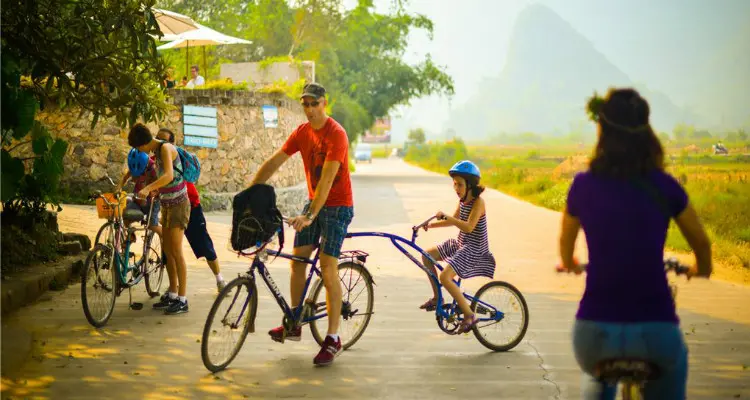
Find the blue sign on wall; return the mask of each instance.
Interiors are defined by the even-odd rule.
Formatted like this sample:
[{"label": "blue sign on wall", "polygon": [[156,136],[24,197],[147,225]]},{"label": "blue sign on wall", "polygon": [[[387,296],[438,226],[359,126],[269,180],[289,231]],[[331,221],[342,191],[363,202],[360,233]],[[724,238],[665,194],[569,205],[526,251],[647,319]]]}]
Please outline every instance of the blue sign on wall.
[{"label": "blue sign on wall", "polygon": [[264,126],[267,128],[278,128],[279,117],[278,108],[272,105],[263,105],[262,108],[264,120]]},{"label": "blue sign on wall", "polygon": [[184,146],[193,146],[200,147],[217,148],[218,144],[218,124],[217,111],[216,107],[197,106],[189,105],[183,105],[183,120]]},{"label": "blue sign on wall", "polygon": [[214,138],[210,138],[191,136],[185,136],[184,145],[188,146],[192,146],[213,148],[217,148],[218,143],[218,139]]}]

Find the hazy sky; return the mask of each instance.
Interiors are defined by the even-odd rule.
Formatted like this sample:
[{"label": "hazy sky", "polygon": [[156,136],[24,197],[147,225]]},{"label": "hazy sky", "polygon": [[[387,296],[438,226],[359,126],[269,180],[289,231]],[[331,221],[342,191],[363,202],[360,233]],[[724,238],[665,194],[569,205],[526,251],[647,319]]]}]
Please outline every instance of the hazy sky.
[{"label": "hazy sky", "polygon": [[[540,3],[548,6],[592,42],[597,49],[631,78],[667,95],[678,105],[683,106],[686,87],[684,80],[695,74],[703,64],[700,60],[713,55],[707,52],[728,40],[736,40],[742,24],[750,24],[750,0],[465,0],[461,3],[451,0],[410,0],[409,10],[427,15],[435,23],[434,36],[432,42],[423,34],[416,34],[411,37],[407,61],[416,61],[429,52],[436,63],[446,66],[449,74],[454,78],[456,93],[453,99],[453,106],[467,101],[481,83],[482,79],[499,75],[503,67],[515,21],[519,13],[530,4]],[[447,118],[449,103],[447,99],[429,98],[414,101],[410,107],[397,110],[402,115],[394,121],[394,136],[403,138],[409,128],[420,126],[434,133],[439,132]],[[375,0],[379,10],[386,10],[392,0]],[[740,38],[747,42],[750,52],[750,38]],[[707,54],[696,54],[699,50]]]}]

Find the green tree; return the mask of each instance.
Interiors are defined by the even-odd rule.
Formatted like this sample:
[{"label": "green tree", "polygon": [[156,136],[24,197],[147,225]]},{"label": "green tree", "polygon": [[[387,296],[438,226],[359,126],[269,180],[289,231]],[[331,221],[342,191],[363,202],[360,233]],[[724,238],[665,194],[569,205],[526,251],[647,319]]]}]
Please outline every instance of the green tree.
[{"label": "green tree", "polygon": [[[204,25],[223,33],[252,41],[248,45],[214,46],[206,47],[207,63],[215,64],[219,61],[259,61],[265,58],[288,54],[292,45],[292,28],[294,21],[294,13],[287,0],[253,0],[249,1],[231,0],[217,1],[213,0],[199,1],[171,0],[158,0],[159,7],[188,15]],[[163,52],[170,60],[170,64],[177,66],[177,75],[183,74],[185,70],[185,49],[175,49]],[[218,69],[209,67],[209,71],[218,74]],[[191,55],[191,60],[197,60],[197,56]]]},{"label": "green tree", "polygon": [[677,124],[673,130],[673,134],[676,140],[681,140],[688,139],[693,137],[694,127],[682,124]]},{"label": "green tree", "polygon": [[701,139],[710,138],[713,136],[706,130],[693,130],[691,133],[690,138],[695,139]]},{"label": "green tree", "polygon": [[425,133],[423,129],[421,128],[417,128],[409,131],[408,136],[408,141],[415,144],[421,144],[425,143],[426,139]]},{"label": "green tree", "polygon": [[[113,117],[122,127],[139,119],[149,121],[164,115],[168,108],[159,84],[163,73],[163,66],[156,51],[156,42],[152,36],[161,34],[151,9],[154,0],[86,1],[50,0],[27,1],[2,0],[2,85],[2,200],[5,210],[43,211],[48,203],[58,204],[57,186],[63,171],[62,162],[68,144],[60,139],[54,140],[45,127],[34,119],[39,107],[79,107],[82,115],[88,110],[93,114],[92,128],[101,116]],[[33,155],[21,158],[19,149],[30,144]]]},{"label": "green tree", "polygon": [[181,0],[164,0],[159,3],[165,8],[186,14],[217,30],[253,41],[251,53],[240,58],[241,46],[224,46],[216,49],[217,56],[236,61],[253,61],[282,56],[298,60],[311,60],[316,62],[316,79],[328,89],[332,114],[347,130],[352,141],[372,126],[375,119],[386,116],[394,106],[408,104],[412,99],[433,94],[453,95],[453,80],[429,56],[414,66],[402,61],[411,31],[422,29],[432,34],[433,24],[426,16],[405,13],[406,0],[393,0],[390,14],[375,13],[372,0],[359,0],[355,8],[346,10],[342,0],[254,0],[250,1],[228,0],[204,0],[200,2]]},{"label": "green tree", "polygon": [[[408,65],[403,60],[409,34],[414,29],[424,29],[432,36],[433,24],[427,17],[420,15],[413,16],[404,12],[402,7],[405,2],[397,4],[393,14],[386,15],[375,13],[372,0],[359,0],[357,7],[345,14],[339,25],[334,41],[328,45],[331,50],[321,56],[327,55],[328,66],[321,70],[320,77],[323,82],[333,87],[332,96],[335,102],[337,95],[345,94],[365,109],[371,118],[366,125],[360,125],[343,121],[345,127],[355,137],[368,129],[374,119],[386,115],[395,106],[409,104],[410,100],[433,94],[453,95],[454,91],[452,78],[445,73],[442,68],[433,63],[429,55],[418,65]],[[334,118],[342,116],[341,107],[334,104],[333,109]]]},{"label": "green tree", "polygon": [[167,108],[159,84],[165,70],[156,49],[156,42],[152,35],[160,34],[157,22],[151,10],[154,0],[125,0],[119,1],[91,0],[87,1],[43,0],[30,2],[19,0],[2,0],[2,38],[3,58],[10,58],[4,67],[17,68],[21,75],[30,79],[24,90],[29,90],[45,105],[50,101],[61,107],[72,104],[94,113],[94,122],[101,116],[114,117],[123,126],[140,118],[148,121],[164,114]]}]

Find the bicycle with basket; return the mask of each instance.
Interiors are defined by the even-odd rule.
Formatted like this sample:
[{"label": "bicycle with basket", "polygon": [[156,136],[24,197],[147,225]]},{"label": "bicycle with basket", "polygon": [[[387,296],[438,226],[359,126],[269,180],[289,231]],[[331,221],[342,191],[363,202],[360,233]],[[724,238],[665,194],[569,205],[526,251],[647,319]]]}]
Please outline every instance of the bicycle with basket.
[{"label": "bicycle with basket", "polygon": [[[89,198],[96,200],[98,217],[107,220],[99,230],[92,250],[87,257],[81,276],[81,297],[84,314],[89,323],[97,328],[105,325],[113,313],[116,297],[119,297],[123,290],[128,289],[129,297],[129,308],[140,311],[144,304],[132,301],[131,288],[144,281],[147,293],[151,297],[158,296],[163,280],[165,266],[162,256],[160,238],[147,227],[153,212],[153,199],[147,216],[139,210],[126,209],[127,200],[133,196],[123,191],[116,193],[102,193],[98,191]],[[144,231],[141,257],[137,259],[135,253],[131,251],[131,236],[140,231]],[[140,225],[127,227],[126,223]],[[111,186],[116,186],[108,176]]]}]

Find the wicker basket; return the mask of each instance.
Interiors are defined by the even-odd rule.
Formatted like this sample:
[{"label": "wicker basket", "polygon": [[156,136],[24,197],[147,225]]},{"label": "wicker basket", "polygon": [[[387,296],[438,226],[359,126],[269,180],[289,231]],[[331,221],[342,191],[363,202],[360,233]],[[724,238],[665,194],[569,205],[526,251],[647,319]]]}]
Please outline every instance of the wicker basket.
[{"label": "wicker basket", "polygon": [[116,208],[114,208],[119,206],[119,210],[117,215],[122,215],[127,205],[127,201],[126,192],[122,191],[120,195],[119,204],[117,204],[114,193],[105,193],[101,195],[114,205],[111,206],[104,201],[101,197],[96,199],[96,206],[99,219],[109,219],[113,218]]}]

